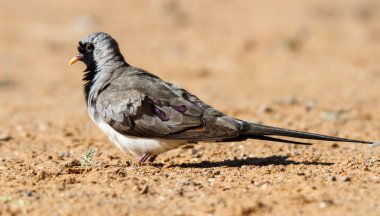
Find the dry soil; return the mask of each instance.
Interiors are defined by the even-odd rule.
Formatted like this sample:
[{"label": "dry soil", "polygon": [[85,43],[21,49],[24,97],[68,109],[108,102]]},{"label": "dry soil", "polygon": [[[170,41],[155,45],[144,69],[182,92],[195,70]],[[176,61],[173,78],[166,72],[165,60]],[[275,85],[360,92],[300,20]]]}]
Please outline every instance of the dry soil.
[{"label": "dry soil", "polygon": [[193,1],[156,0],[144,1],[94,1],[0,0],[0,215],[275,215],[380,215],[380,169],[379,148],[358,144],[315,142],[313,146],[299,146],[252,140],[238,143],[204,143],[180,148],[161,155],[154,164],[137,164],[135,158],[113,146],[88,117],[82,91],[83,63],[68,67],[68,60],[75,55],[78,41],[84,36],[95,31],[106,31],[118,40],[122,51],[129,63],[152,72],[164,79],[182,86],[225,113],[235,117],[276,126],[359,139],[380,140],[380,1],[366,1],[328,0],[241,1],[219,0]]}]

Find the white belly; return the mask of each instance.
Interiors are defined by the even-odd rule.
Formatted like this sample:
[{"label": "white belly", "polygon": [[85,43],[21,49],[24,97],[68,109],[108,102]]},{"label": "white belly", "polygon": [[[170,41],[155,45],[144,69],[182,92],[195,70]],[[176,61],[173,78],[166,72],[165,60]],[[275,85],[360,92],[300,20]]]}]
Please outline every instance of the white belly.
[{"label": "white belly", "polygon": [[157,155],[159,154],[175,148],[186,143],[179,141],[171,141],[156,139],[141,138],[130,136],[123,135],[113,129],[110,125],[105,122],[100,118],[94,118],[91,114],[90,116],[95,123],[109,138],[114,144],[122,150],[128,151],[135,156],[140,157],[145,154],[152,154]]}]

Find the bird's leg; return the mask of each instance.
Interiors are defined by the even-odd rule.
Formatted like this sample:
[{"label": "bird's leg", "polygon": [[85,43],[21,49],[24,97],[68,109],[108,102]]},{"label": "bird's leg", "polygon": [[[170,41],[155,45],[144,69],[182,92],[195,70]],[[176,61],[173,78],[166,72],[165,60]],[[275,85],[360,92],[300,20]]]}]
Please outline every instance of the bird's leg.
[{"label": "bird's leg", "polygon": [[157,155],[150,155],[149,160],[148,161],[152,163],[153,161],[154,163],[155,158],[156,160]]},{"label": "bird's leg", "polygon": [[146,162],[146,160],[152,155],[148,154],[144,154],[140,159],[139,162]]}]

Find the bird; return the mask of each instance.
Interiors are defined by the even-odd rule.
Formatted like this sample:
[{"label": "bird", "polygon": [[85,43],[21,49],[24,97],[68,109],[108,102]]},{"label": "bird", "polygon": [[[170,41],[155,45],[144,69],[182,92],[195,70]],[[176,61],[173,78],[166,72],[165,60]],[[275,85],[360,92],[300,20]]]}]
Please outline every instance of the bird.
[{"label": "bird", "polygon": [[196,96],[179,86],[163,80],[149,72],[131,65],[124,58],[115,39],[109,34],[102,32],[96,32],[82,38],[77,48],[79,53],[69,61],[69,66],[81,60],[86,66],[83,76],[84,83],[83,88],[88,113],[93,122],[104,132],[113,143],[123,151],[127,151],[138,158],[138,162],[153,162],[158,155],[186,144],[202,142],[236,142],[251,139],[307,145],[311,144],[282,138],[287,137],[314,140],[359,143],[374,145],[379,143],[368,141],[350,139],[293,130],[259,124],[246,121],[226,115],[204,102]]}]

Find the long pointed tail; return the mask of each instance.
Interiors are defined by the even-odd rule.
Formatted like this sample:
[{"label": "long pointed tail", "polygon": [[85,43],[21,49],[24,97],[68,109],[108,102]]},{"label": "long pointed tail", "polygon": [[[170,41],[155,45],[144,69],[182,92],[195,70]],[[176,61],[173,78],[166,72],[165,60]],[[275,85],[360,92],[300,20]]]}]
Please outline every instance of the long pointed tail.
[{"label": "long pointed tail", "polygon": [[243,122],[243,128],[241,132],[241,136],[245,138],[251,138],[255,139],[258,135],[260,137],[277,136],[281,136],[299,138],[303,139],[320,140],[326,141],[347,142],[358,143],[378,145],[379,144],[374,142],[368,141],[356,140],[330,136],[323,135],[314,133],[304,132],[293,130],[286,129],[275,127],[257,124],[253,123]]}]

